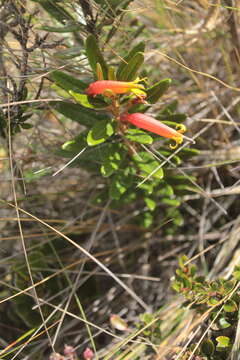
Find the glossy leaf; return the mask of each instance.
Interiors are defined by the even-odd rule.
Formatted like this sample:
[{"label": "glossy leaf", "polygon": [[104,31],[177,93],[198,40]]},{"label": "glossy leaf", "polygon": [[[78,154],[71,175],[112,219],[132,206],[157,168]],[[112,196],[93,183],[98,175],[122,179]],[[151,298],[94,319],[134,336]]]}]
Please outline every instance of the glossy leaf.
[{"label": "glossy leaf", "polygon": [[116,176],[112,179],[110,187],[110,195],[112,199],[119,200],[122,195],[126,192],[128,187],[124,181],[125,180],[120,178],[122,177]]},{"label": "glossy leaf", "polygon": [[174,191],[172,186],[167,183],[164,183],[158,191],[158,195],[164,195],[170,197],[172,197],[174,195]]},{"label": "glossy leaf", "polygon": [[85,94],[78,93],[73,91],[69,91],[69,94],[80,104],[84,107],[94,109],[99,109],[106,108],[108,105],[104,100],[96,98],[92,98]]},{"label": "glossy leaf", "polygon": [[35,2],[39,3],[44,9],[48,14],[63,24],[65,24],[66,21],[74,21],[74,19],[70,13],[68,12],[54,0],[32,0]]},{"label": "glossy leaf", "polygon": [[65,49],[59,50],[55,52],[54,52],[53,56],[62,60],[65,60],[72,59],[72,58],[80,56],[82,53],[82,46],[75,46]]},{"label": "glossy leaf", "polygon": [[85,94],[77,93],[73,91],[70,90],[69,92],[72,97],[74,97],[75,100],[84,107],[93,109],[94,107],[89,101],[89,97]]},{"label": "glossy leaf", "polygon": [[174,113],[177,109],[178,105],[178,101],[176,100],[173,101],[162,109],[159,113],[159,115],[162,114],[166,115],[170,115]]},{"label": "glossy leaf", "polygon": [[146,90],[147,96],[147,101],[151,104],[152,104],[156,103],[159,99],[168,89],[171,83],[171,79],[167,78],[165,79],[164,79],[155,84],[151,87]]},{"label": "glossy leaf", "polygon": [[99,4],[105,11],[104,10],[104,14],[112,19],[113,22],[116,15],[116,8],[124,2],[123,0],[107,0],[109,1],[103,0],[95,0],[95,2]]},{"label": "glossy leaf", "polygon": [[128,56],[124,57],[120,64],[118,69],[117,72],[116,76],[118,80],[121,80],[120,74],[122,73],[128,64],[131,59],[138,53],[144,53],[145,47],[145,46],[144,42],[141,42],[132,48],[132,50],[126,55]]},{"label": "glossy leaf", "polygon": [[163,198],[161,200],[162,204],[163,204],[176,207],[180,206],[181,202],[177,199]]},{"label": "glossy leaf", "polygon": [[225,336],[218,336],[220,337],[216,337],[216,340],[218,344],[217,345],[217,349],[222,348],[224,348],[222,349],[226,348],[230,346],[230,338]]},{"label": "glossy leaf", "polygon": [[144,200],[147,206],[150,211],[154,211],[156,207],[156,201],[155,201],[152,199],[148,197],[145,197]]},{"label": "glossy leaf", "polygon": [[215,348],[214,343],[209,339],[205,340],[204,340],[201,345],[201,352],[203,355],[210,356],[214,354]]},{"label": "glossy leaf", "polygon": [[117,75],[118,80],[125,81],[132,81],[136,79],[138,72],[144,61],[144,54],[140,52],[138,52],[131,58],[121,71],[118,76]]},{"label": "glossy leaf", "polygon": [[66,73],[61,71],[55,70],[49,74],[50,79],[52,79],[56,84],[62,88],[67,91],[71,90],[77,92],[82,92],[89,86],[82,81]]},{"label": "glossy leaf", "polygon": [[84,25],[82,24],[77,23],[73,23],[69,22],[71,23],[65,25],[61,27],[47,26],[42,26],[38,29],[41,30],[47,31],[49,32],[66,33],[71,32],[78,31],[82,30]]},{"label": "glossy leaf", "polygon": [[238,310],[238,306],[237,306],[236,302],[230,299],[231,300],[229,300],[224,304],[224,308],[223,306],[225,312],[229,313],[236,312]]},{"label": "glossy leaf", "polygon": [[104,80],[103,71],[101,66],[100,63],[97,63],[96,66],[96,70],[97,78],[99,81]]},{"label": "glossy leaf", "polygon": [[107,79],[108,71],[107,66],[100,49],[98,45],[98,43],[96,39],[93,35],[89,35],[86,41],[85,48],[86,48],[86,52],[89,62],[90,65],[96,77],[97,77],[97,64],[98,62],[101,66],[104,78],[105,79]]},{"label": "glossy leaf", "polygon": [[133,156],[134,159],[137,164],[137,165],[141,171],[147,175],[154,173],[152,176],[158,179],[162,179],[164,175],[163,170],[164,169],[160,168],[156,171],[156,167],[157,169],[159,166],[159,162],[158,162],[152,158],[152,157],[149,153],[145,152],[141,152]]},{"label": "glossy leaf", "polygon": [[103,163],[101,167],[101,172],[103,176],[108,177],[110,176],[119,169],[119,167],[123,159],[123,154],[121,150],[117,144],[115,144],[117,145],[112,147],[112,151],[107,154],[106,155],[103,160]]},{"label": "glossy leaf", "polygon": [[88,127],[93,125],[95,121],[103,120],[106,116],[102,114],[100,114],[94,111],[95,110],[88,109],[78,104],[74,104],[69,102],[64,101],[60,102],[61,101],[57,102],[56,102],[52,105],[54,109],[66,117],[83,125]]},{"label": "glossy leaf", "polygon": [[116,76],[115,69],[113,66],[109,66],[108,69],[108,80],[112,80],[114,81],[116,80]]},{"label": "glossy leaf", "polygon": [[110,120],[102,120],[104,121],[97,122],[89,132],[87,138],[87,142],[89,146],[94,146],[99,144],[103,142],[114,133],[113,127],[112,126],[109,121]]},{"label": "glossy leaf", "polygon": [[182,149],[181,150],[181,157],[184,159],[188,159],[194,156],[196,156],[200,154],[200,150],[192,148],[188,148],[186,147]]},{"label": "glossy leaf", "polygon": [[176,113],[174,114],[168,114],[170,115],[162,114],[158,115],[156,118],[162,121],[168,121],[170,126],[176,124],[181,123],[185,121],[187,117],[186,114],[180,113]]},{"label": "glossy leaf", "polygon": [[125,137],[130,140],[136,142],[143,144],[152,144],[153,140],[153,138],[149,135],[143,131],[138,129],[128,129],[128,131]]}]

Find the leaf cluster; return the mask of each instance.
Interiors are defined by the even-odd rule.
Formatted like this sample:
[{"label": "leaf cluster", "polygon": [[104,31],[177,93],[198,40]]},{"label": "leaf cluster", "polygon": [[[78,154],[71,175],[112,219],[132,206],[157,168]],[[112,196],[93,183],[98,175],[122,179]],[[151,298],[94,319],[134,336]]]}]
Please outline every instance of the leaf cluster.
[{"label": "leaf cluster", "polygon": [[[236,326],[238,322],[238,314],[239,310],[240,294],[238,290],[239,272],[239,267],[235,268],[232,278],[228,280],[220,278],[212,281],[203,276],[199,276],[195,265],[188,263],[188,257],[182,256],[179,260],[179,267],[176,271],[175,279],[172,283],[172,288],[176,291],[184,296],[185,300],[184,306],[189,306],[194,309],[199,315],[209,313],[207,322],[210,326],[207,339],[202,342],[200,347],[197,351],[196,355],[200,356],[200,359],[209,359],[216,360],[225,359],[230,354],[236,333]],[[196,344],[192,344],[189,348],[190,353],[194,349]],[[185,359],[186,353],[181,360]]]}]

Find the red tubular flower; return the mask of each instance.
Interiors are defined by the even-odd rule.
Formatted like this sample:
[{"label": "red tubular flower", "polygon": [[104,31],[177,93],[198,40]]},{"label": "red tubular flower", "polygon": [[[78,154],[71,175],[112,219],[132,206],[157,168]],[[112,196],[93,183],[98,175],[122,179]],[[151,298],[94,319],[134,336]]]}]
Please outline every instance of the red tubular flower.
[{"label": "red tubular flower", "polygon": [[176,143],[176,145],[170,145],[171,148],[175,148],[177,145],[182,143],[183,139],[183,135],[182,133],[186,131],[186,127],[184,125],[180,124],[179,125],[179,130],[176,130],[149,116],[141,113],[133,113],[131,114],[125,113],[121,115],[121,120],[124,122],[128,122],[138,127],[151,132],[170,139],[174,140]]},{"label": "red tubular flower", "polygon": [[134,81],[130,82],[118,81],[106,80],[102,80],[96,81],[90,84],[86,91],[87,95],[91,95],[92,96],[100,94],[107,95],[109,94],[107,93],[118,94],[122,94],[130,92],[132,92],[136,94],[145,94],[143,85],[137,83],[141,80],[137,79]]}]

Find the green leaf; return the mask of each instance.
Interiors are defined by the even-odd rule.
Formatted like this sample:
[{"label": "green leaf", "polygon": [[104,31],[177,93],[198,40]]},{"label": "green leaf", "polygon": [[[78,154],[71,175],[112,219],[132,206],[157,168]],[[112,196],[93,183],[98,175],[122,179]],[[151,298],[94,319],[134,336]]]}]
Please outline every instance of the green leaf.
[{"label": "green leaf", "polygon": [[166,205],[177,207],[180,206],[181,202],[179,200],[175,199],[164,198],[160,200],[162,201],[161,202]]},{"label": "green leaf", "polygon": [[199,155],[200,154],[200,150],[194,149],[195,148],[190,148],[184,147],[186,148],[181,149],[181,157],[184,159],[188,159],[192,157],[193,156]]},{"label": "green leaf", "polygon": [[144,190],[146,194],[151,195],[153,193],[154,189],[154,182],[146,182],[142,184],[138,187],[143,190]]},{"label": "green leaf", "polygon": [[102,165],[100,170],[102,175],[105,177],[108,177],[112,175],[117,169],[118,168],[114,165],[116,164],[111,162],[107,162]]},{"label": "green leaf", "polygon": [[155,84],[151,87],[146,90],[147,96],[147,101],[151,104],[156,103],[161,96],[167,91],[171,83],[171,79],[167,78],[165,79],[164,79]]},{"label": "green leaf", "polygon": [[220,300],[214,297],[210,297],[212,298],[209,298],[207,303],[209,306],[213,306],[217,305],[220,301]]},{"label": "green leaf", "polygon": [[215,351],[215,347],[213,342],[209,339],[205,340],[204,340],[201,345],[201,352],[204,354],[202,355],[211,356],[213,355]]},{"label": "green leaf", "polygon": [[[171,154],[171,152],[167,150],[165,149],[167,148],[160,148],[159,147],[158,152],[161,154],[166,158],[170,156]],[[172,158],[171,156],[171,161],[177,165],[180,165],[182,161],[180,157],[176,155],[175,154]]]},{"label": "green leaf", "polygon": [[164,183],[158,191],[159,196],[160,195],[169,196],[167,197],[172,197],[174,195],[174,191],[172,185],[171,187],[168,183]]},{"label": "green leaf", "polygon": [[113,66],[109,66],[108,69],[108,80],[112,80],[114,81],[116,80],[116,76],[115,69]]},{"label": "green leaf", "polygon": [[220,337],[216,337],[216,340],[218,344],[217,345],[217,350],[224,349],[224,348],[228,348],[230,345],[230,338],[225,336],[218,336]]},{"label": "green leaf", "polygon": [[145,152],[141,152],[133,156],[133,158],[140,170],[144,173],[148,175],[154,172],[154,173],[152,176],[158,179],[162,179],[164,175],[163,170],[164,169],[160,168],[156,171],[155,171],[159,166],[161,164],[152,158],[152,157],[149,153]]},{"label": "green leaf", "polygon": [[37,29],[50,32],[65,33],[69,32],[73,32],[82,30],[84,26],[83,24],[75,23],[70,23],[61,27],[47,26],[42,26],[39,28]]},{"label": "green leaf", "polygon": [[180,256],[178,260],[179,264],[179,266],[181,269],[185,269],[186,266],[185,263],[188,262],[189,258],[185,255],[181,255],[183,256]]},{"label": "green leaf", "polygon": [[77,93],[73,91],[69,91],[69,94],[80,104],[86,108],[97,109],[103,109],[109,106],[107,102],[106,102],[100,98],[92,98],[88,96],[85,94]]},{"label": "green leaf", "polygon": [[103,142],[114,133],[113,127],[112,126],[109,121],[110,120],[102,120],[94,125],[94,126],[89,132],[87,138],[87,142],[89,146],[94,146],[99,144]]},{"label": "green leaf", "polygon": [[66,21],[74,21],[74,19],[64,8],[57,4],[57,2],[53,0],[32,0],[35,2],[39,3],[44,9],[48,14],[63,24],[65,24]]},{"label": "green leaf", "polygon": [[173,289],[177,292],[180,292],[182,287],[182,286],[181,282],[179,282],[175,280],[171,285],[172,289]]},{"label": "green leaf", "polygon": [[122,196],[128,189],[132,185],[135,178],[135,170],[130,167],[126,167],[125,169],[122,169],[121,173],[119,172],[112,177],[114,178],[111,178],[111,183],[110,187],[109,192],[110,197],[115,200],[119,200]]},{"label": "green leaf", "polygon": [[152,144],[153,140],[153,138],[149,135],[143,131],[138,129],[128,129],[128,131],[125,137],[130,140],[133,141],[143,144]]},{"label": "green leaf", "polygon": [[70,90],[69,92],[71,96],[73,96],[76,101],[83,106],[87,108],[92,108],[93,110],[94,106],[89,102],[89,99],[87,95],[85,94],[77,93],[73,91]]},{"label": "green leaf", "polygon": [[145,47],[145,46],[144,42],[140,42],[128,53],[126,57],[124,57],[120,64],[118,69],[117,72],[116,76],[118,80],[121,80],[120,75],[124,70],[128,64],[131,59],[138,53],[144,53]]},{"label": "green leaf", "polygon": [[50,79],[52,79],[56,84],[62,88],[67,91],[71,90],[76,92],[80,92],[85,91],[88,85],[86,84],[82,81],[66,73],[61,71],[55,70],[49,74]]},{"label": "green leaf", "polygon": [[32,170],[28,170],[23,174],[24,176],[24,180],[29,183],[32,181],[33,181],[37,180],[47,175],[52,171],[48,168],[44,169],[36,170],[38,169]]},{"label": "green leaf", "polygon": [[119,74],[118,76],[118,80],[125,81],[132,81],[136,79],[137,75],[138,72],[144,61],[144,54],[140,52],[138,52],[130,59],[126,65]]},{"label": "green leaf", "polygon": [[120,149],[118,145],[112,147],[112,151],[106,154],[105,158],[104,156],[104,161],[102,166],[101,167],[101,172],[103,176],[108,177],[110,176],[119,169],[119,167],[123,159],[123,152],[121,148]]},{"label": "green leaf", "polygon": [[235,266],[234,270],[233,275],[236,280],[240,280],[240,266],[236,265],[238,266]]},{"label": "green leaf", "polygon": [[97,64],[98,62],[101,66],[104,78],[105,79],[107,79],[108,71],[108,69],[105,61],[98,45],[98,43],[96,39],[93,35],[89,35],[86,41],[85,48],[86,48],[86,52],[89,62],[90,65],[96,77],[97,75]]},{"label": "green leaf", "polygon": [[150,211],[154,211],[156,207],[156,202],[152,199],[148,197],[145,197],[144,200],[147,206]]},{"label": "green leaf", "polygon": [[80,143],[76,140],[70,140],[66,142],[62,145],[62,149],[73,154],[73,153],[75,154],[79,153],[79,152],[82,148],[81,143]]},{"label": "green leaf", "polygon": [[142,216],[142,218],[141,225],[145,228],[147,228],[151,226],[153,222],[153,215],[149,212],[144,212]]},{"label": "green leaf", "polygon": [[182,113],[177,113],[169,115],[163,114],[159,114],[161,115],[156,116],[157,119],[163,121],[167,123],[168,121],[169,126],[174,126],[179,123],[181,123],[185,121],[187,117],[186,114]]},{"label": "green leaf", "polygon": [[95,0],[95,2],[99,4],[104,10],[105,8],[104,15],[106,15],[112,19],[114,16],[114,18],[120,14],[124,8],[125,9],[129,4],[129,3],[133,1],[134,0],[107,0],[109,1],[103,0]]},{"label": "green leaf", "polygon": [[34,127],[34,125],[33,124],[25,123],[21,123],[20,126],[24,129],[30,129]]},{"label": "green leaf", "polygon": [[122,195],[126,192],[128,187],[127,186],[123,179],[117,176],[116,176],[112,179],[110,187],[110,191],[109,193],[111,198],[117,200],[119,200]]},{"label": "green leaf", "polygon": [[58,95],[63,98],[68,99],[72,98],[71,97],[69,93],[65,90],[59,86],[54,83],[51,85],[51,89],[53,89],[56,93]]},{"label": "green leaf", "polygon": [[223,329],[228,328],[232,325],[224,318],[226,317],[220,317],[218,321],[218,329]]},{"label": "green leaf", "polygon": [[102,68],[100,64],[98,63],[97,62],[96,67],[97,79],[100,81],[104,80],[104,78]]},{"label": "green leaf", "polygon": [[178,106],[178,102],[179,101],[175,100],[173,101],[162,109],[159,113],[159,115],[162,114],[166,115],[170,115],[174,113],[176,110]]},{"label": "green leaf", "polygon": [[88,127],[93,126],[94,122],[97,121],[101,120],[106,119],[106,115],[100,114],[94,111],[95,110],[88,109],[78,104],[74,104],[69,102],[64,101],[60,101],[58,102],[53,102],[52,105],[54,109],[66,117],[83,125]]},{"label": "green leaf", "polygon": [[64,60],[72,59],[72,58],[80,56],[82,53],[82,46],[74,46],[72,47],[54,52],[53,56],[59,59]]},{"label": "green leaf", "polygon": [[223,306],[225,312],[229,313],[236,312],[238,310],[238,306],[237,306],[236,302],[230,299],[231,300],[229,300],[224,304],[224,308]]}]

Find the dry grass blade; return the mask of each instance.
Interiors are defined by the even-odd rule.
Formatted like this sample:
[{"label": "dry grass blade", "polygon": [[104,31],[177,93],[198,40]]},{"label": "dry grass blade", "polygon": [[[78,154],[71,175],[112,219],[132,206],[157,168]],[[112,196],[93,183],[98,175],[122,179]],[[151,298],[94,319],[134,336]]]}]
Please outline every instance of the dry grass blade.
[{"label": "dry grass blade", "polygon": [[[37,220],[42,224],[53,231],[57,234],[62,237],[74,246],[79,249],[82,253],[88,257],[107,273],[130,295],[148,312],[149,308],[141,299],[138,295],[137,295],[113,273],[104,265],[97,259],[86,250],[78,244],[76,243],[71,239],[56,229],[42,220],[39,219],[25,210],[19,207],[18,206],[18,210],[23,213],[31,217],[36,220]],[[16,207],[12,204],[8,203],[9,206],[14,207]]]}]

